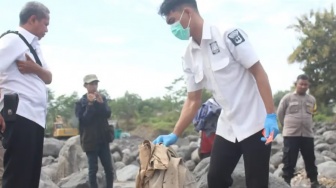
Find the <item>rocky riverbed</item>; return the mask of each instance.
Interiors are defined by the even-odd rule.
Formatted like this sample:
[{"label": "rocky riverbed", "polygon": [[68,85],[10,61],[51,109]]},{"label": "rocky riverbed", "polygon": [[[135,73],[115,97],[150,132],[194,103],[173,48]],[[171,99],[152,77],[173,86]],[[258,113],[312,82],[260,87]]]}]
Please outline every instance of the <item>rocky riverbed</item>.
[{"label": "rocky riverbed", "polygon": [[[89,188],[87,174],[87,159],[79,144],[79,135],[64,141],[57,140],[52,138],[45,138],[43,164],[40,183],[40,188]],[[111,155],[114,161],[116,179],[114,186],[116,188],[131,188],[135,187],[135,178],[139,168],[138,157],[138,147],[144,139],[136,136],[132,136],[128,138],[119,139],[110,144]],[[336,124],[318,123],[315,126],[316,137],[315,135],[316,164],[318,165],[319,179],[327,188],[336,188]],[[184,159],[186,165],[193,173],[198,183],[198,188],[207,188],[207,173],[209,165],[209,158],[200,161],[197,153],[198,143],[198,136],[188,136],[179,140],[177,144],[172,146],[177,153]],[[270,160],[270,188],[285,188],[290,187],[281,179],[282,169],[282,153],[283,139],[280,134],[276,139],[272,146],[272,156]],[[309,187],[309,181],[306,177],[304,169],[304,164],[301,156],[299,156],[295,177],[292,181],[292,187],[300,188]],[[243,166],[244,161],[241,158],[233,174],[234,183],[233,188],[241,188],[245,187],[244,167]],[[99,166],[98,181],[100,187],[104,187],[104,174],[102,166]]]}]

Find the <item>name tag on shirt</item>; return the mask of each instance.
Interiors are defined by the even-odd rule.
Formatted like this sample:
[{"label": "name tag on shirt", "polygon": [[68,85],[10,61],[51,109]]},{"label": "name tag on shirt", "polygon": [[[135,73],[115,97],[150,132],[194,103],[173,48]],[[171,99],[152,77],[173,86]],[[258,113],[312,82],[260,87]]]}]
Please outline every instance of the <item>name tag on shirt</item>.
[{"label": "name tag on shirt", "polygon": [[218,54],[220,51],[220,49],[217,43],[217,41],[213,41],[215,42],[212,42],[208,45],[210,45],[210,49],[211,49],[213,55]]}]

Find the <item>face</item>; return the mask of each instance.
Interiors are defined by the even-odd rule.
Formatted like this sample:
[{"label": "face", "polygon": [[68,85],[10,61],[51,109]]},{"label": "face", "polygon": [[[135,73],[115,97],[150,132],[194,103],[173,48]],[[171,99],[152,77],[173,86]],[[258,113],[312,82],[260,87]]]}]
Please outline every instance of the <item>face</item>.
[{"label": "face", "polygon": [[168,25],[171,25],[179,21],[183,27],[183,28],[187,28],[189,23],[189,21],[191,17],[191,12],[189,8],[185,8],[184,11],[182,10],[171,11],[166,17],[166,21]]},{"label": "face", "polygon": [[310,81],[306,80],[299,79],[296,84],[296,92],[301,95],[306,94],[306,93],[309,88],[309,82]]},{"label": "face", "polygon": [[31,16],[30,20],[28,21],[30,22],[32,27],[33,33],[35,35],[40,39],[43,38],[48,31],[49,19],[49,15],[45,18],[39,19],[38,20],[36,16]]},{"label": "face", "polygon": [[97,91],[98,87],[98,81],[93,81],[93,82],[86,84],[85,83],[86,90],[87,88],[88,93],[93,93]]}]

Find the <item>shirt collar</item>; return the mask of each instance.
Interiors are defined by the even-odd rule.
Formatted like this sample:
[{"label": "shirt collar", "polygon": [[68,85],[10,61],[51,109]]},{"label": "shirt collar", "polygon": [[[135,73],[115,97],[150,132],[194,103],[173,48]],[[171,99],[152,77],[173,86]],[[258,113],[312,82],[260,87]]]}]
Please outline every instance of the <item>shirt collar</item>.
[{"label": "shirt collar", "polygon": [[[203,21],[202,36],[202,40],[200,41],[207,40],[211,40],[212,38],[211,30],[211,26],[208,23],[204,22]],[[193,40],[191,42],[193,50],[194,49],[198,49],[201,47]]]},{"label": "shirt collar", "polygon": [[27,41],[31,44],[34,42],[34,43],[38,44],[38,40],[39,41],[37,36],[34,35],[22,27],[19,27],[18,29],[19,33],[23,35]]}]

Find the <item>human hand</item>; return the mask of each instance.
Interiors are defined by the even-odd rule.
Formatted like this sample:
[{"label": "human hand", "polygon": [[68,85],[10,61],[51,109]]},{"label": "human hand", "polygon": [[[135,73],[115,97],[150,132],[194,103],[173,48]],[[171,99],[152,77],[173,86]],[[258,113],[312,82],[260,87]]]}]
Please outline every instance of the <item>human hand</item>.
[{"label": "human hand", "polygon": [[96,98],[95,94],[89,93],[87,94],[87,98],[89,102],[89,103],[93,103],[96,99]]},{"label": "human hand", "polygon": [[32,73],[36,73],[37,69],[39,68],[37,64],[31,59],[29,55],[25,54],[26,60],[27,61],[23,61],[17,60],[16,63],[19,70],[22,74]]},{"label": "human hand", "polygon": [[2,115],[0,113],[0,123],[1,131],[3,134],[6,128],[5,120],[4,119]]},{"label": "human hand", "polygon": [[261,137],[261,141],[266,142],[272,132],[273,132],[273,140],[276,137],[279,132],[278,124],[277,122],[277,118],[276,114],[272,113],[274,114],[267,114],[264,126],[265,133],[265,137]]},{"label": "human hand", "polygon": [[97,92],[94,93],[97,100],[97,102],[102,103],[104,102],[101,94]]},{"label": "human hand", "polygon": [[161,135],[156,138],[153,142],[154,144],[158,144],[163,143],[163,145],[165,145],[167,147],[175,143],[176,143],[176,142],[178,138],[178,136],[176,134],[172,133],[168,135]]}]

